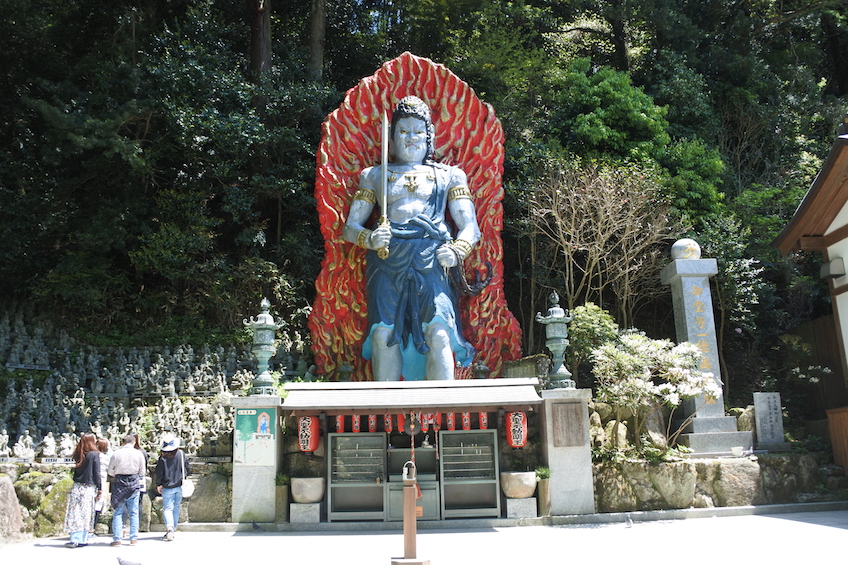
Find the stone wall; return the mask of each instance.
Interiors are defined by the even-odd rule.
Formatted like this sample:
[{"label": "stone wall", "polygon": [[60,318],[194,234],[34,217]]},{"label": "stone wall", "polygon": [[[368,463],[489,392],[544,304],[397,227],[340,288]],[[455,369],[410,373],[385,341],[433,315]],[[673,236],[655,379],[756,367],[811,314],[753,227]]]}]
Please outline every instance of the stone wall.
[{"label": "stone wall", "polygon": [[[768,454],[741,458],[695,459],[666,463],[630,461],[594,465],[595,500],[598,512],[617,512],[758,505],[837,500],[848,500],[848,481],[841,467],[826,463],[824,458],[814,454]],[[62,528],[67,498],[71,484],[70,468],[64,465],[20,464],[0,464],[0,543],[14,541],[24,536],[46,537],[63,535]],[[191,474],[197,486],[193,498],[185,500],[182,509],[182,521],[195,522],[229,522],[232,487],[232,463],[201,463],[191,465]],[[152,498],[150,486],[143,500],[141,526],[142,531],[156,530],[161,523],[161,498]],[[97,529],[99,535],[108,534],[111,514],[107,512],[100,517]]]},{"label": "stone wall", "polygon": [[[33,463],[29,464],[0,464],[0,543],[15,541],[24,536],[49,537],[64,535],[63,526],[68,497],[72,484],[72,473],[69,465],[58,465]],[[227,522],[230,518],[232,483],[232,463],[190,463],[190,475],[197,487],[191,498],[184,499],[181,509],[181,522]],[[147,482],[147,494],[142,497],[140,530],[145,532],[157,529],[156,525],[163,524],[161,497],[157,497],[151,479],[155,471],[155,465],[150,465]],[[112,514],[111,509],[102,513],[96,526],[96,534],[103,535],[109,534]]]},{"label": "stone wall", "polygon": [[594,464],[594,479],[596,507],[599,512],[617,512],[778,504],[834,500],[848,500],[848,481],[842,468],[834,465],[822,464],[822,459],[812,454],[766,454],[752,457],[707,459],[693,459],[664,463],[650,463],[642,461]]}]

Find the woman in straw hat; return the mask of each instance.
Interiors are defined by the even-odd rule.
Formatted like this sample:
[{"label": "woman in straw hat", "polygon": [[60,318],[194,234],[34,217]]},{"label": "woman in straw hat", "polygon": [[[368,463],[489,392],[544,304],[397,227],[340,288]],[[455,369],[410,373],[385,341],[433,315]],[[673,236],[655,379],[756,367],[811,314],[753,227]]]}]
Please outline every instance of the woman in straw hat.
[{"label": "woman in straw hat", "polygon": [[160,454],[155,470],[157,490],[163,500],[163,510],[166,532],[163,539],[171,542],[174,538],[174,531],[179,522],[180,506],[183,498],[182,487],[183,481],[187,475],[188,464],[186,456],[180,448],[180,439],[169,433],[164,435],[161,441]]}]

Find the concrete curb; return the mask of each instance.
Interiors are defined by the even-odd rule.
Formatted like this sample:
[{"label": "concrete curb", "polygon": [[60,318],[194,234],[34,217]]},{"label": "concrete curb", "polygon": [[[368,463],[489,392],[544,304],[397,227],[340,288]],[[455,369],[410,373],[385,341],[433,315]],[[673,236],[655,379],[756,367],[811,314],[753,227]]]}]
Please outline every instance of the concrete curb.
[{"label": "concrete curb", "polygon": [[[805,512],[848,511],[848,501],[836,501],[753,506],[702,508],[625,512],[515,519],[459,519],[436,521],[417,521],[418,531],[435,530],[453,530],[486,529],[533,526],[552,526],[624,523],[628,515],[634,522],[641,522],[756,515],[772,515]],[[402,522],[376,522],[293,523],[260,523],[259,527],[268,532],[350,532],[373,531],[399,531],[403,529]],[[255,529],[251,523],[187,523],[179,525],[178,531],[189,532],[250,532]],[[151,531],[165,531],[162,524],[151,525]]]}]

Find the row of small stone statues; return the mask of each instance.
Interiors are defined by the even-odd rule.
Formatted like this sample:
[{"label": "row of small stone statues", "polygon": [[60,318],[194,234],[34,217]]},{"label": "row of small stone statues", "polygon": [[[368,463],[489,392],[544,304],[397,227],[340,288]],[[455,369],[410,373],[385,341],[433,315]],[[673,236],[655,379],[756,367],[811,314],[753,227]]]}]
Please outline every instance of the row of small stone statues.
[{"label": "row of small stone statues", "polygon": [[11,456],[22,459],[33,459],[37,454],[45,458],[52,458],[59,457],[70,458],[77,443],[78,439],[69,433],[62,433],[57,447],[57,441],[52,432],[48,432],[41,442],[36,442],[27,429],[19,436],[16,443],[10,448],[9,443],[9,437],[6,429],[1,429],[0,434],[0,459]]},{"label": "row of small stone statues", "polygon": [[[181,438],[184,449],[191,456],[211,456],[231,453],[231,432],[233,428],[233,417],[228,394],[217,396],[211,403],[198,403],[191,399],[164,399],[150,406],[135,407],[128,411],[120,402],[104,409],[101,405],[95,412],[97,416],[87,429],[83,428],[78,432],[91,431],[96,437],[108,439],[112,445],[118,446],[125,435],[140,428],[142,422],[153,422],[156,430],[147,430],[151,438],[159,437],[167,430]],[[24,429],[12,446],[5,424],[0,434],[0,458],[13,456],[22,459],[70,457],[78,440],[78,435],[72,431],[57,433],[48,430],[44,436],[33,436],[29,429]],[[100,421],[110,422],[105,428]]]},{"label": "row of small stone statues", "polygon": [[[177,396],[162,396],[145,398],[89,393],[83,388],[69,389],[70,384],[59,372],[50,373],[40,386],[34,384],[31,377],[17,384],[13,379],[7,385],[6,398],[0,404],[0,424],[4,424],[17,436],[28,430],[40,437],[48,432],[60,433],[64,432],[87,431],[95,421],[113,422],[119,434],[127,433],[131,423],[139,419],[138,408],[147,404],[154,404],[161,399],[180,400]],[[239,369],[231,381],[233,388],[239,390],[252,380],[253,374],[246,369]],[[222,394],[229,393],[229,389],[223,387],[213,395],[200,395],[185,393],[190,398],[202,398],[207,402]]]},{"label": "row of small stone statues", "polygon": [[[242,387],[250,383],[241,382],[231,383],[240,368],[253,368],[254,362],[249,348],[235,346],[210,348],[204,345],[197,353],[190,344],[173,348],[134,348],[127,350],[120,348],[100,349],[79,344],[63,330],[55,331],[51,324],[42,322],[27,325],[23,313],[13,317],[7,312],[0,315],[0,357],[8,369],[27,369],[53,371],[62,376],[64,389],[69,392],[83,387],[93,394],[141,396],[212,395],[230,388]],[[288,333],[282,332],[276,356],[270,362],[272,368],[303,376],[309,368],[310,351],[308,346],[297,332]]]},{"label": "row of small stone statues", "polygon": [[[42,382],[34,383],[32,378],[21,381],[8,380],[0,406],[0,422],[7,422],[13,432],[20,436],[25,428],[36,434],[84,430],[99,414],[89,415],[83,408],[84,404],[97,409],[100,402],[109,403],[118,398],[146,399],[151,400],[161,397],[213,397],[224,392],[245,390],[253,379],[251,352],[234,346],[214,348],[202,347],[198,353],[189,345],[170,348],[146,348],[99,350],[93,347],[83,348],[74,353],[57,350],[48,358],[55,367]],[[302,377],[308,372],[309,350],[297,333],[292,339],[283,333],[277,356],[271,360],[272,369],[285,371],[287,378]],[[36,328],[37,339],[31,339],[19,319],[12,332],[2,330],[9,323],[7,317],[0,319],[0,335],[19,344],[21,339],[31,345],[61,343],[56,339],[43,339],[47,333]],[[14,364],[6,362],[7,368],[14,368]]]}]

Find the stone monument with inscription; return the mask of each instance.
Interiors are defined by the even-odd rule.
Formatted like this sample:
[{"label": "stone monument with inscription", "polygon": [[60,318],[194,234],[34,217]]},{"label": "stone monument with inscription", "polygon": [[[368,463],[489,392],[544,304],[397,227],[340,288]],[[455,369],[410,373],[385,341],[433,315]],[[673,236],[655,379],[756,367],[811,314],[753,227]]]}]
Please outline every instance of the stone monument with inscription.
[{"label": "stone monument with inscription", "polygon": [[[674,243],[671,250],[672,262],[661,271],[662,284],[671,285],[677,341],[682,342],[686,341],[696,344],[702,353],[701,370],[713,374],[721,391],[721,375],[709,278],[718,273],[716,259],[701,259],[701,249],[698,243],[691,239],[681,239]],[[683,403],[683,417],[689,419],[678,441],[693,450],[695,455],[726,455],[731,453],[731,448],[741,446],[746,450],[751,450],[753,441],[751,432],[738,432],[735,418],[724,414],[723,396],[712,402],[701,395]]]},{"label": "stone monument with inscription", "polygon": [[783,423],[783,413],[781,403],[780,394],[776,392],[753,392],[756,430],[756,446],[757,450],[780,451],[791,451],[791,444],[785,441]]}]

